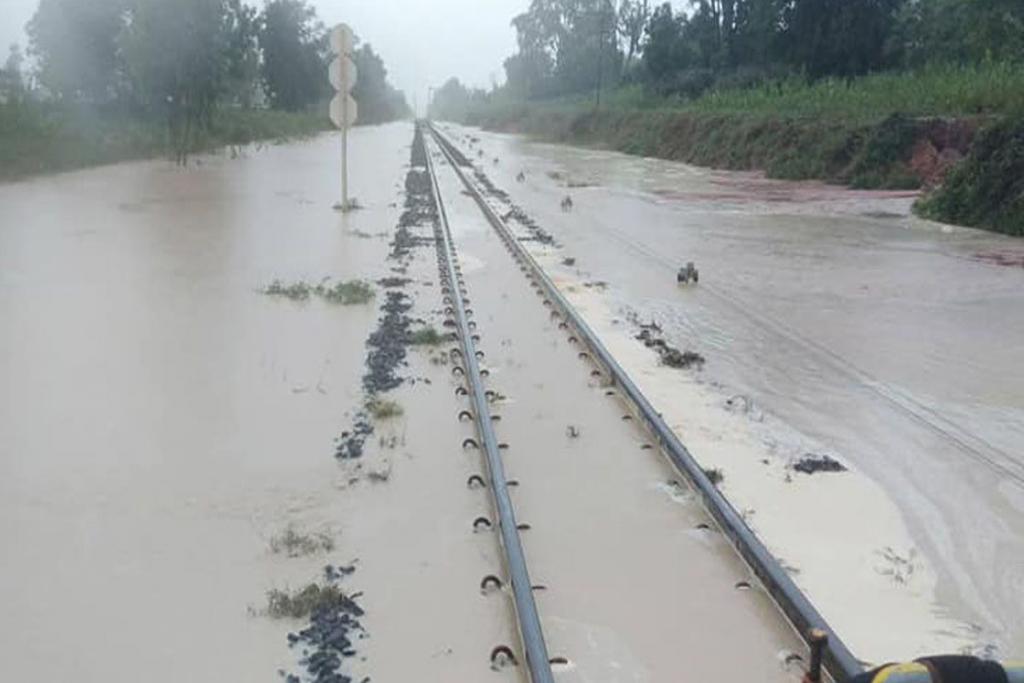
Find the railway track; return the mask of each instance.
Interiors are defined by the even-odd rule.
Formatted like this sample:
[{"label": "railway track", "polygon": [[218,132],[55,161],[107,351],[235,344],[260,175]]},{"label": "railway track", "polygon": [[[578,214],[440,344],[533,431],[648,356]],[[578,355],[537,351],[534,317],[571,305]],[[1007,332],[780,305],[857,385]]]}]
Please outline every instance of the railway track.
[{"label": "railway track", "polygon": [[[638,418],[637,423],[648,439],[653,441],[698,498],[733,550],[759,582],[776,608],[774,618],[798,636],[811,651],[812,670],[818,658],[834,680],[843,681],[861,672],[861,665],[734,509],[578,313],[562,295],[490,203],[485,192],[467,169],[472,168],[466,158],[440,131],[423,122],[420,129],[434,144],[445,165],[455,176],[488,226],[493,230],[561,329],[581,349],[577,355],[595,365],[592,375],[599,377],[607,395],[623,402],[631,413],[622,419]],[[517,521],[501,447],[496,436],[489,398],[495,394],[486,387],[487,370],[479,362],[483,357],[464,278],[438,172],[428,150],[427,165],[439,216],[436,232],[443,297],[450,324],[456,330],[460,346],[456,353],[462,362],[453,371],[464,375],[465,389],[472,409],[463,415],[473,418],[488,471],[488,484],[505,557],[508,579],[521,638],[522,654],[533,682],[554,681],[552,662],[561,663],[568,659],[550,657],[545,629],[548,620],[542,619],[520,529],[529,528]],[[764,680],[761,671],[749,671],[752,679]],[[678,633],[676,638],[686,639],[688,634]],[[750,585],[738,581],[737,587]]]}]

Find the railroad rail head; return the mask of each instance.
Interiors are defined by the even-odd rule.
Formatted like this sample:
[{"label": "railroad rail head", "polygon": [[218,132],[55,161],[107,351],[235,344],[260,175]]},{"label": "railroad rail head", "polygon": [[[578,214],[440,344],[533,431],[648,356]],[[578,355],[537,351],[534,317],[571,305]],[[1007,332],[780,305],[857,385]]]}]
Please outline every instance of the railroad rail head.
[{"label": "railroad rail head", "polygon": [[[475,341],[475,336],[466,305],[467,300],[460,284],[460,276],[450,230],[431,156],[426,153],[426,164],[438,216],[435,226],[442,282],[449,290],[460,344],[465,377],[473,410],[467,411],[474,419],[487,466],[491,494],[498,518],[497,523],[504,552],[523,650],[532,683],[554,683],[552,668],[519,534],[521,526],[517,523],[508,488],[510,484],[505,475],[501,454],[501,447],[495,435],[488,394],[484,387]],[[492,661],[496,658],[503,646],[498,646],[492,654]]]}]

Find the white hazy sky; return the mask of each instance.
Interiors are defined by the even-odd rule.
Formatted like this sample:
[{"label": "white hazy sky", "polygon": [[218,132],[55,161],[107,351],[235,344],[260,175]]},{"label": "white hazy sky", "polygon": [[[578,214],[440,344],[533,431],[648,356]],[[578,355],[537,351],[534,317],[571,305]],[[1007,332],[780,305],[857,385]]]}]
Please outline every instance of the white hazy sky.
[{"label": "white hazy sky", "polygon": [[[322,20],[329,26],[345,20],[364,42],[369,42],[384,59],[396,87],[405,91],[411,105],[416,98],[423,107],[429,86],[439,86],[452,74],[472,85],[489,86],[492,78],[503,81],[503,60],[515,50],[515,35],[510,23],[512,17],[528,8],[529,0],[311,0]],[[0,0],[0,63],[6,58],[7,46],[16,42],[25,47],[24,26],[34,12],[39,0]]]}]

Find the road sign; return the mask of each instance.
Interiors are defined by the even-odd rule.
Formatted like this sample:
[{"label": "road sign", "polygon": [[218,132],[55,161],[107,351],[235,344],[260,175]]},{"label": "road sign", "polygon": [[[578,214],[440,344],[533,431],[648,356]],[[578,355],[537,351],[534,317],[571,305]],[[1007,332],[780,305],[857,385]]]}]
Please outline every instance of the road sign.
[{"label": "road sign", "polygon": [[354,125],[357,119],[358,108],[356,102],[350,94],[357,81],[357,69],[351,57],[355,49],[355,37],[351,28],[345,24],[339,24],[332,29],[330,35],[331,47],[336,56],[329,67],[328,74],[330,82],[337,93],[330,103],[330,119],[342,132],[342,199],[340,207],[343,212],[352,208],[348,196],[348,170],[347,145],[348,129]]},{"label": "road sign", "polygon": [[330,117],[335,126],[341,129],[349,128],[354,125],[357,119],[358,111],[358,106],[356,101],[348,93],[338,93],[332,100],[330,104]]},{"label": "road sign", "polygon": [[337,92],[342,92],[346,93],[351,92],[357,82],[357,70],[355,65],[351,58],[346,55],[341,55],[334,59],[329,68],[329,78],[332,85]]},{"label": "road sign", "polygon": [[355,38],[352,29],[346,24],[339,24],[332,29],[330,36],[330,42],[332,51],[337,55],[350,55],[355,50]]}]

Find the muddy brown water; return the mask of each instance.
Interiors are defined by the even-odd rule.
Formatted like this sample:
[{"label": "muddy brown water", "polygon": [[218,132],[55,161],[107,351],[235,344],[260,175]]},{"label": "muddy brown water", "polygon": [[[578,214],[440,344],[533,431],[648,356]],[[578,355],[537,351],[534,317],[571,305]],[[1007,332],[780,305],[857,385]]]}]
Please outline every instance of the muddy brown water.
[{"label": "muddy brown water", "polygon": [[[595,293],[614,327],[632,313],[661,324],[670,343],[702,353],[709,360],[698,380],[682,379],[701,393],[701,406],[675,400],[693,409],[738,395],[752,400],[759,423],[751,427],[750,457],[792,462],[810,451],[836,455],[880,488],[893,513],[875,517],[874,504],[827,503],[820,517],[842,514],[844,525],[859,515],[882,524],[875,538],[830,538],[829,523],[801,530],[804,541],[782,528],[769,546],[806,556],[797,581],[813,587],[812,598],[829,608],[825,615],[861,613],[860,623],[850,623],[854,649],[869,657],[908,657],[941,648],[965,647],[1009,657],[1024,653],[1024,615],[1018,598],[1024,575],[1024,271],[1015,265],[1024,249],[1014,238],[917,220],[909,214],[913,193],[856,192],[814,183],[790,183],[595,150],[576,149],[472,130],[486,159],[486,173],[564,246],[549,262],[551,274],[573,290],[588,280],[609,283]],[[681,422],[687,441],[717,459],[716,444],[733,437]],[[700,287],[678,288],[674,271],[691,259],[700,267]],[[896,633],[883,636],[872,626],[911,606],[916,612]],[[784,521],[785,500],[761,500],[761,526],[769,526],[768,514]],[[886,546],[889,528],[906,527],[911,540],[899,548]],[[807,544],[844,551],[839,565]],[[470,144],[465,130],[449,126],[462,145]],[[913,577],[892,567],[893,562],[919,570]],[[571,213],[559,208],[567,194],[575,201]],[[576,258],[573,268],[562,266],[563,257]],[[785,510],[795,520],[800,510]]]},{"label": "muddy brown water", "polygon": [[[412,125],[400,124],[352,132],[352,193],[367,209],[344,216],[336,214],[339,141],[335,136],[247,151],[240,160],[208,155],[186,170],[162,161],[123,164],[0,186],[0,545],[0,679],[11,680],[279,681],[278,670],[297,672],[300,652],[288,650],[286,634],[304,627],[303,620],[271,620],[261,615],[270,588],[297,588],[319,577],[325,564],[357,564],[342,586],[360,592],[368,638],[358,642],[350,673],[382,680],[516,680],[489,671],[489,648],[511,639],[509,614],[479,594],[479,578],[501,566],[494,540],[473,535],[469,525],[482,507],[464,482],[476,466],[461,459],[457,403],[446,368],[432,364],[425,352],[411,351],[405,376],[431,379],[388,394],[405,408],[404,416],[379,426],[359,464],[339,464],[334,457],[335,440],[361,406],[366,337],[375,326],[383,290],[371,305],[342,307],[269,298],[255,291],[273,281],[394,277],[386,257],[401,210]],[[435,257],[425,252],[408,272],[414,317],[433,319],[437,306]],[[271,553],[269,540],[290,525],[333,538],[335,550],[293,559]]]}]

